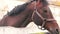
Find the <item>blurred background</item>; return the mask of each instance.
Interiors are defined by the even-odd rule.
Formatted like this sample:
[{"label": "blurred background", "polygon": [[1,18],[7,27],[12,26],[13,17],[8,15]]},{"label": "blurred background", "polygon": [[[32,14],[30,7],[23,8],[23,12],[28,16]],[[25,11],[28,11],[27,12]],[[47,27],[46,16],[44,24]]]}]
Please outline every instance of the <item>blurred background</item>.
[{"label": "blurred background", "polygon": [[[16,28],[8,26],[6,27],[0,27],[0,34],[28,34],[38,32],[49,32],[46,30],[42,30],[38,29],[38,27],[32,22],[25,28]],[[5,14],[9,11],[10,12],[15,6],[25,4],[23,3],[30,1],[28,0],[0,0],[0,19],[2,19],[4,15],[7,15]],[[55,19],[56,19],[59,26],[60,28],[60,22],[59,24],[60,20],[60,0],[47,0],[49,4],[49,8],[50,8],[53,15]]]}]

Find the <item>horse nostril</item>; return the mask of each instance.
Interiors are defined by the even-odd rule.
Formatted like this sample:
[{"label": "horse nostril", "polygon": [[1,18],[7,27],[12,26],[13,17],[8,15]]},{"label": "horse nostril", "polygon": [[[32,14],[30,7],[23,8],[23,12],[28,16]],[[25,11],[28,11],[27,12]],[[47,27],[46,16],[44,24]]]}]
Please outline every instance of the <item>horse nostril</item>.
[{"label": "horse nostril", "polygon": [[59,30],[57,29],[56,28],[56,32],[59,34]]},{"label": "horse nostril", "polygon": [[57,28],[56,30],[58,32],[59,32]]}]

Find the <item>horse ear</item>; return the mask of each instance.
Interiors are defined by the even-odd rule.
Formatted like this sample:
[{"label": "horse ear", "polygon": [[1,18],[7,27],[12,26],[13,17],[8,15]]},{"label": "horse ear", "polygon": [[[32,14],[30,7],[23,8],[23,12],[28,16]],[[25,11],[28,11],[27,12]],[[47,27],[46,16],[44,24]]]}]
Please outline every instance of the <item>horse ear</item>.
[{"label": "horse ear", "polygon": [[34,1],[39,1],[37,0],[31,0]]},{"label": "horse ear", "polygon": [[37,1],[39,0],[29,0],[30,2]]},{"label": "horse ear", "polygon": [[35,0],[28,0],[28,2],[33,2]]}]

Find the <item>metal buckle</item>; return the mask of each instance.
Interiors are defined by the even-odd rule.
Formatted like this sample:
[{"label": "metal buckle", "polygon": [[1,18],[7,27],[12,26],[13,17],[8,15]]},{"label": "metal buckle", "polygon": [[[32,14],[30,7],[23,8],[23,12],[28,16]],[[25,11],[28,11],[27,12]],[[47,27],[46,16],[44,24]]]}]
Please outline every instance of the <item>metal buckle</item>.
[{"label": "metal buckle", "polygon": [[39,29],[44,30],[46,29],[44,28],[43,28],[40,26],[38,26]]}]

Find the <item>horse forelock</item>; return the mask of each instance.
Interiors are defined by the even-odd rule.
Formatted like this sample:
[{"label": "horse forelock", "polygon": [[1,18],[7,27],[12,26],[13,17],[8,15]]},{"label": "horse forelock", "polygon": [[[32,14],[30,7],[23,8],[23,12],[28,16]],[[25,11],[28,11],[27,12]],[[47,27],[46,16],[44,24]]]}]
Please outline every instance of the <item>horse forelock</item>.
[{"label": "horse forelock", "polygon": [[39,1],[42,2],[44,6],[47,6],[48,4],[47,0],[29,0],[30,2],[37,1],[35,2]]},{"label": "horse forelock", "polygon": [[46,5],[47,7],[48,3],[47,0],[41,0],[41,1],[45,7]]}]

